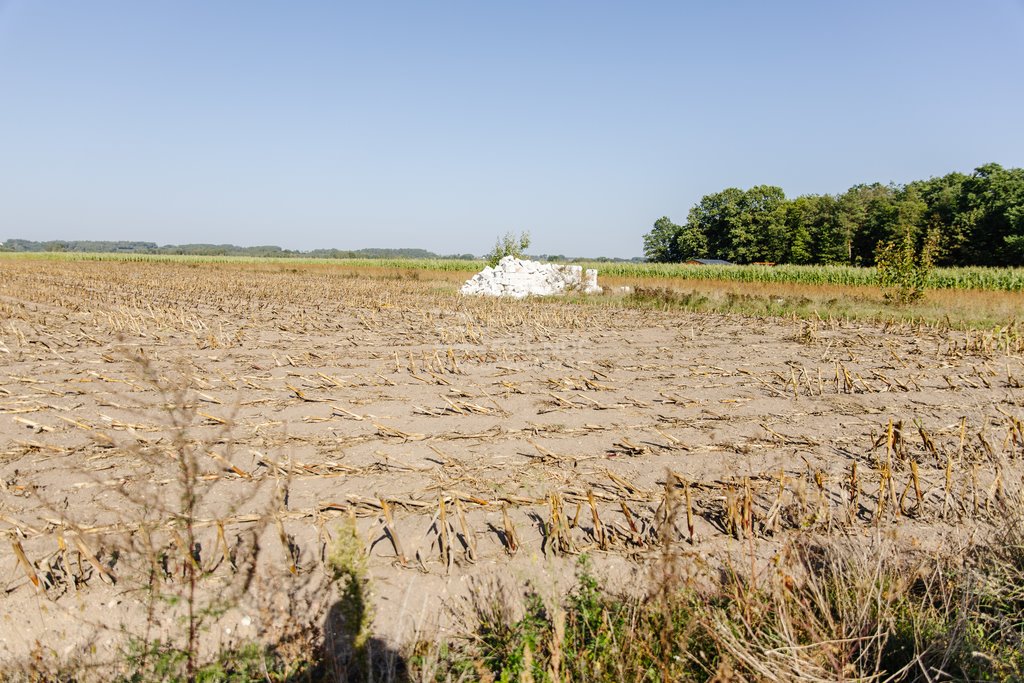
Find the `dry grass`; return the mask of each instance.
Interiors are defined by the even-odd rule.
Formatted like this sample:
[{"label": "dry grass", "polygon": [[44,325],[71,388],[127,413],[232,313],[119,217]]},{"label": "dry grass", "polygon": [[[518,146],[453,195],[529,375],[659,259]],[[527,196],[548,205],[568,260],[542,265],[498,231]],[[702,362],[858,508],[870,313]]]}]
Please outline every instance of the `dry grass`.
[{"label": "dry grass", "polygon": [[602,287],[630,287],[635,294],[624,298],[630,304],[708,312],[725,312],[756,316],[796,316],[807,319],[837,319],[912,323],[989,330],[1015,324],[1024,305],[1024,293],[945,289],[928,291],[923,299],[907,305],[894,305],[886,300],[884,291],[878,287],[804,284],[715,281],[687,281],[660,278],[602,278]]},{"label": "dry grass", "polygon": [[1014,538],[1008,547],[1004,536],[962,548],[960,555],[911,552],[882,539],[863,547],[843,539],[803,536],[784,546],[768,569],[754,575],[729,571],[716,577],[691,556],[666,549],[666,558],[638,591],[610,589],[595,578],[584,558],[574,587],[561,599],[546,602],[535,587],[484,586],[468,600],[471,639],[438,654],[414,659],[431,680],[638,681],[901,681],[1018,680],[1024,673],[1024,606],[1018,586],[1023,566],[1019,511],[1006,511],[1019,516],[1002,529]]}]

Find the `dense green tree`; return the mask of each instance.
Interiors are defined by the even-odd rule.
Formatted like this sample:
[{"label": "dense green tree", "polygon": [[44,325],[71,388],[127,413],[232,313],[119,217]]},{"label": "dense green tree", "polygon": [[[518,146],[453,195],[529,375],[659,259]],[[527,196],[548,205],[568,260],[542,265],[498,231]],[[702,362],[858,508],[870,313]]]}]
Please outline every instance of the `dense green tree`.
[{"label": "dense green tree", "polygon": [[745,191],[739,204],[739,214],[732,217],[730,225],[730,246],[725,252],[727,259],[739,263],[747,263],[763,261],[772,262],[781,262],[789,260],[791,241],[788,237],[785,219],[786,209],[786,199],[782,189],[774,186],[760,185]]},{"label": "dense green tree", "polygon": [[902,239],[909,232],[913,241],[918,242],[923,239],[927,206],[916,189],[876,183],[869,185],[856,185],[839,197],[840,220],[850,240],[850,263],[857,265],[874,265],[876,253],[880,244],[887,244],[897,239]]},{"label": "dense green tree", "polygon": [[697,227],[688,223],[682,226],[674,224],[666,215],[656,220],[651,231],[644,236],[644,253],[648,260],[658,262],[681,262],[696,258],[701,258],[707,256],[707,243],[704,233]]},{"label": "dense green tree", "polygon": [[956,172],[903,185],[873,183],[856,185],[840,195],[804,195],[788,201],[780,187],[762,185],[745,190],[730,188],[704,196],[690,211],[684,226],[662,217],[644,239],[646,258],[656,261],[680,261],[699,255],[728,259],[740,263],[760,261],[803,263],[874,265],[880,247],[897,243],[919,255],[926,246],[938,265],[1024,266],[1024,169],[1005,169],[997,164],[986,164],[968,175]]},{"label": "dense green tree", "polygon": [[703,235],[708,257],[721,258],[728,258],[732,248],[732,226],[739,222],[742,211],[744,192],[736,188],[729,188],[720,192],[704,196],[688,213],[687,226]]},{"label": "dense green tree", "polygon": [[976,169],[974,173],[963,181],[958,211],[954,219],[954,227],[961,237],[957,260],[964,263],[998,266],[1009,265],[1024,265],[1024,169],[1003,169],[999,164],[987,164]]},{"label": "dense green tree", "polygon": [[938,178],[912,182],[906,187],[914,189],[925,203],[926,209],[923,221],[928,232],[936,235],[935,259],[936,265],[954,265],[960,261],[962,251],[968,237],[956,223],[964,182],[969,177],[961,173],[954,172]]},{"label": "dense green tree", "polygon": [[669,217],[663,216],[654,222],[652,230],[643,236],[643,245],[645,257],[650,261],[657,262],[677,262],[682,260],[676,249],[676,238],[682,227],[673,223]]},{"label": "dense green tree", "polygon": [[786,207],[786,222],[791,242],[788,262],[799,264],[819,263],[824,264],[840,264],[849,262],[850,247],[847,233],[841,220],[838,200],[830,195],[803,195],[789,202]]},{"label": "dense green tree", "polygon": [[658,218],[650,232],[644,236],[644,252],[649,261],[675,262],[704,257],[722,258],[741,263],[764,261],[782,262],[789,259],[792,242],[787,223],[787,203],[782,189],[774,186],[757,186],[746,191],[735,188],[704,196],[698,204],[691,209],[685,225],[677,225],[667,217]]},{"label": "dense green tree", "polygon": [[[757,186],[746,191],[732,188],[704,196],[699,203],[690,210],[685,226],[675,226],[676,241],[666,237],[674,230],[670,224],[655,225],[661,242],[674,244],[674,250],[666,253],[687,258],[706,256],[725,259],[739,263],[762,261],[782,261],[788,258],[789,243],[786,224],[786,200],[781,188],[770,186]],[[667,258],[666,260],[683,260],[680,258]]]},{"label": "dense green tree", "polygon": [[709,256],[706,237],[702,231],[697,227],[688,223],[682,226],[676,237],[676,251],[679,255],[681,261],[686,261],[697,258],[705,258]]},{"label": "dense green tree", "polygon": [[855,265],[873,265],[876,248],[880,242],[888,242],[897,234],[898,220],[895,188],[877,183],[868,185],[862,184],[852,187],[839,198],[841,219],[846,230],[850,237],[850,262]]}]

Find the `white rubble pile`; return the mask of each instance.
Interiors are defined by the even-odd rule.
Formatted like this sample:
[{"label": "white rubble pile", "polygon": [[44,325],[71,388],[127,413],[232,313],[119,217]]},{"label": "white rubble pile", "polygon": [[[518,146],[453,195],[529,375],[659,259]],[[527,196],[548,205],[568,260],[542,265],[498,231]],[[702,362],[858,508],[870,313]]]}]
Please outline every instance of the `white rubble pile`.
[{"label": "white rubble pile", "polygon": [[556,295],[574,291],[590,294],[600,293],[603,289],[597,285],[597,269],[587,269],[584,274],[583,266],[545,263],[518,259],[513,256],[506,256],[494,267],[487,266],[465,283],[461,289],[462,295],[502,296],[516,298],[524,298],[531,295],[542,296]]}]

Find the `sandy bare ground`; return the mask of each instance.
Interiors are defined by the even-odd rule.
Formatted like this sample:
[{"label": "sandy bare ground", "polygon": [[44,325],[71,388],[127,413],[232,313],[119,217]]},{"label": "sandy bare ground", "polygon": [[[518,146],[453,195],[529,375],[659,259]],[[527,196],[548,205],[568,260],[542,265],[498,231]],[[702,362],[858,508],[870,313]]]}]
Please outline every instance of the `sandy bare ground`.
[{"label": "sandy bare ground", "polygon": [[[203,627],[206,646],[278,634],[291,620],[320,619],[330,599],[323,558],[339,525],[353,516],[369,553],[376,631],[392,643],[459,626],[449,607],[480,578],[500,574],[558,591],[579,553],[588,553],[601,573],[638,578],[660,547],[666,491],[690,502],[692,530],[681,515],[671,535],[695,565],[737,558],[758,571],[796,533],[892,539],[910,549],[957,551],[1022,490],[1024,362],[996,335],[862,325],[656,312],[619,305],[467,301],[455,294],[458,276],[429,279],[308,267],[105,263],[3,262],[0,271],[0,563],[0,659],[15,660],[36,649],[57,657],[112,657],[128,635],[175,632],[177,608],[153,595],[184,595],[183,565],[195,561],[204,574],[196,589],[200,602],[240,592],[232,608]],[[181,479],[183,458],[197,463],[194,552],[183,542]],[[258,556],[256,576],[246,586],[246,557]]]}]

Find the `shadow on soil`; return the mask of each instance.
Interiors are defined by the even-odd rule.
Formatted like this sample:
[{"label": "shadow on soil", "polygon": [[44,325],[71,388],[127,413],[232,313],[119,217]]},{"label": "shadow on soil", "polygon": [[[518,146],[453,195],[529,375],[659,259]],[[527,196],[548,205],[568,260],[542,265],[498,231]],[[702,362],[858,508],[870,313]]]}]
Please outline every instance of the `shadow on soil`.
[{"label": "shadow on soil", "polygon": [[353,595],[347,594],[332,605],[324,621],[323,630],[323,643],[318,659],[318,665],[289,679],[289,683],[331,682],[346,683],[362,683],[368,681],[380,683],[407,683],[411,680],[405,659],[399,651],[383,640],[364,636],[359,627],[364,623],[365,605],[359,597],[353,600]]}]

